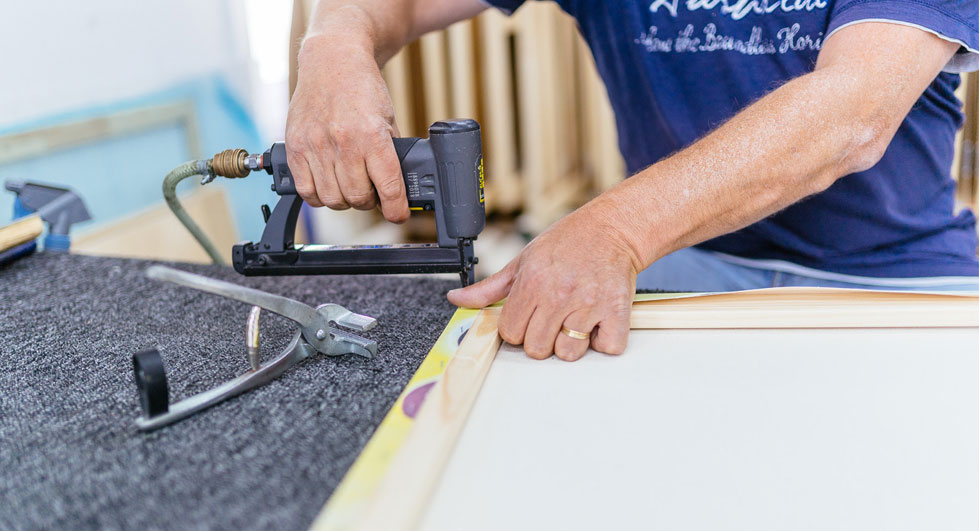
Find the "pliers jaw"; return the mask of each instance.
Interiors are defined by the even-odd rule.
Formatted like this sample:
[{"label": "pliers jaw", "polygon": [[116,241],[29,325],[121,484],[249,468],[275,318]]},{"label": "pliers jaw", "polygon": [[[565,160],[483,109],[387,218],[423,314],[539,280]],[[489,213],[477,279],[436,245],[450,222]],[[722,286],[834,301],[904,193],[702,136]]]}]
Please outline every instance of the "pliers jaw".
[{"label": "pliers jaw", "polygon": [[376,354],[377,348],[376,342],[337,328],[341,327],[357,331],[367,331],[377,326],[377,321],[372,317],[354,313],[337,304],[322,304],[315,309],[318,319],[302,328],[302,337],[321,353],[331,356],[350,354],[371,358]]},{"label": "pliers jaw", "polygon": [[[372,317],[354,313],[339,305],[326,304],[313,308],[301,302],[241,286],[161,266],[151,266],[146,273],[148,277],[173,283],[226,297],[253,305],[247,321],[246,346],[251,370],[232,380],[210,390],[169,405],[168,389],[164,365],[158,351],[152,349],[133,354],[134,373],[144,414],[135,421],[139,430],[148,431],[168,425],[270,381],[301,361],[318,353],[333,356],[352,354],[371,359],[377,352],[376,342],[341,329],[366,331],[376,327],[377,321]],[[259,320],[261,308],[281,315],[297,323],[300,327],[287,347],[271,361],[262,365],[259,354]]]}]

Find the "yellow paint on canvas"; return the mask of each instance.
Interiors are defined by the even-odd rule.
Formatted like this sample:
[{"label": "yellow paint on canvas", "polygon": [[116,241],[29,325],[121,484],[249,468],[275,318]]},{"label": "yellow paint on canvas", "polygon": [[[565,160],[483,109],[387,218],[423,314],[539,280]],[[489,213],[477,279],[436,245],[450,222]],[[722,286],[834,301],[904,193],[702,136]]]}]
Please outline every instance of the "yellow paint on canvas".
[{"label": "yellow paint on canvas", "polygon": [[413,424],[413,419],[404,413],[404,401],[414,390],[438,380],[442,374],[448,361],[458,349],[460,336],[472,323],[479,310],[459,309],[455,313],[429,353],[345,476],[310,528],[319,531],[338,531],[350,529],[357,521]]}]

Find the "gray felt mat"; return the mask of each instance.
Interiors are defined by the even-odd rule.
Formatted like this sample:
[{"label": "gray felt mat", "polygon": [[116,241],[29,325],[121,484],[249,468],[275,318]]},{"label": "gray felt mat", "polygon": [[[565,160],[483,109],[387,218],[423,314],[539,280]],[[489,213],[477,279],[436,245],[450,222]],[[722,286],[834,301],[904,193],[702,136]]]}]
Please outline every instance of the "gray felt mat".
[{"label": "gray felt mat", "polygon": [[[399,277],[305,277],[243,278],[229,268],[180,264],[175,267],[292,297],[312,305],[333,302],[379,319],[379,327],[365,335],[379,341],[377,358],[315,356],[290,370],[278,380],[169,427],[145,435],[132,424],[140,411],[132,375],[131,354],[140,349],[158,345],[167,365],[171,402],[210,388],[247,370],[243,339],[248,306],[208,294],[146,279],[141,273],[150,262],[41,253],[0,269],[0,529],[304,529],[310,524],[443,329],[454,310],[443,295],[458,283],[440,279]],[[290,321],[263,316],[262,333],[263,360],[281,350],[295,330]]]}]

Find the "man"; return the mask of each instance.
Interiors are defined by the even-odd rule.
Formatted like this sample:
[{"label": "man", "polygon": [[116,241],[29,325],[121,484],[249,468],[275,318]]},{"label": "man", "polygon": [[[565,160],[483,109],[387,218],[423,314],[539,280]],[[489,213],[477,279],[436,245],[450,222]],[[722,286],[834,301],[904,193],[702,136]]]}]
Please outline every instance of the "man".
[{"label": "man", "polygon": [[[621,353],[626,345],[631,304],[638,277],[641,287],[709,291],[792,285],[949,289],[979,288],[975,220],[971,212],[953,213],[954,184],[949,176],[955,132],[963,120],[953,92],[960,71],[979,68],[979,9],[975,0],[561,0],[560,6],[575,17],[595,56],[617,117],[621,149],[632,177],[559,221],[529,244],[503,271],[467,288],[448,293],[456,305],[480,307],[507,297],[499,324],[501,336],[536,358],[580,359],[589,345],[605,353]],[[300,54],[298,84],[290,110],[286,139],[299,193],[313,206],[366,209],[379,205],[388,221],[403,222],[409,214],[391,137],[398,134],[379,67],[404,45],[424,33],[474,15],[488,6],[480,0],[322,0],[316,9]],[[488,0],[508,12],[523,0]]]}]

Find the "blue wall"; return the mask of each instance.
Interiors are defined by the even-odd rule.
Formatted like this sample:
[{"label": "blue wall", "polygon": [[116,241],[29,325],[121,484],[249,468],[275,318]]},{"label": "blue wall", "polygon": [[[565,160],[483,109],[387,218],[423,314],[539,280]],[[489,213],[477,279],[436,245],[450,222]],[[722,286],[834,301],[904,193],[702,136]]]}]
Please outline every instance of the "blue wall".
[{"label": "blue wall", "polygon": [[[0,183],[10,179],[42,181],[74,188],[84,199],[94,220],[78,227],[75,234],[162,202],[161,184],[164,177],[172,168],[192,158],[188,152],[185,132],[176,125],[130,136],[73,148],[0,167]],[[4,134],[64,123],[148,105],[156,105],[191,100],[196,108],[202,158],[207,158],[224,149],[241,147],[253,153],[265,150],[255,125],[245,108],[218,76],[183,83],[170,89],[133,100],[82,110],[0,130]],[[272,179],[264,173],[252,173],[249,178],[232,180],[219,179],[206,186],[221,186],[227,190],[235,222],[241,239],[258,239],[264,226],[259,207],[264,202],[273,207],[277,196],[268,189]],[[12,217],[12,195],[4,190],[0,194],[0,224]],[[197,185],[188,178],[179,189],[184,192]]]}]

